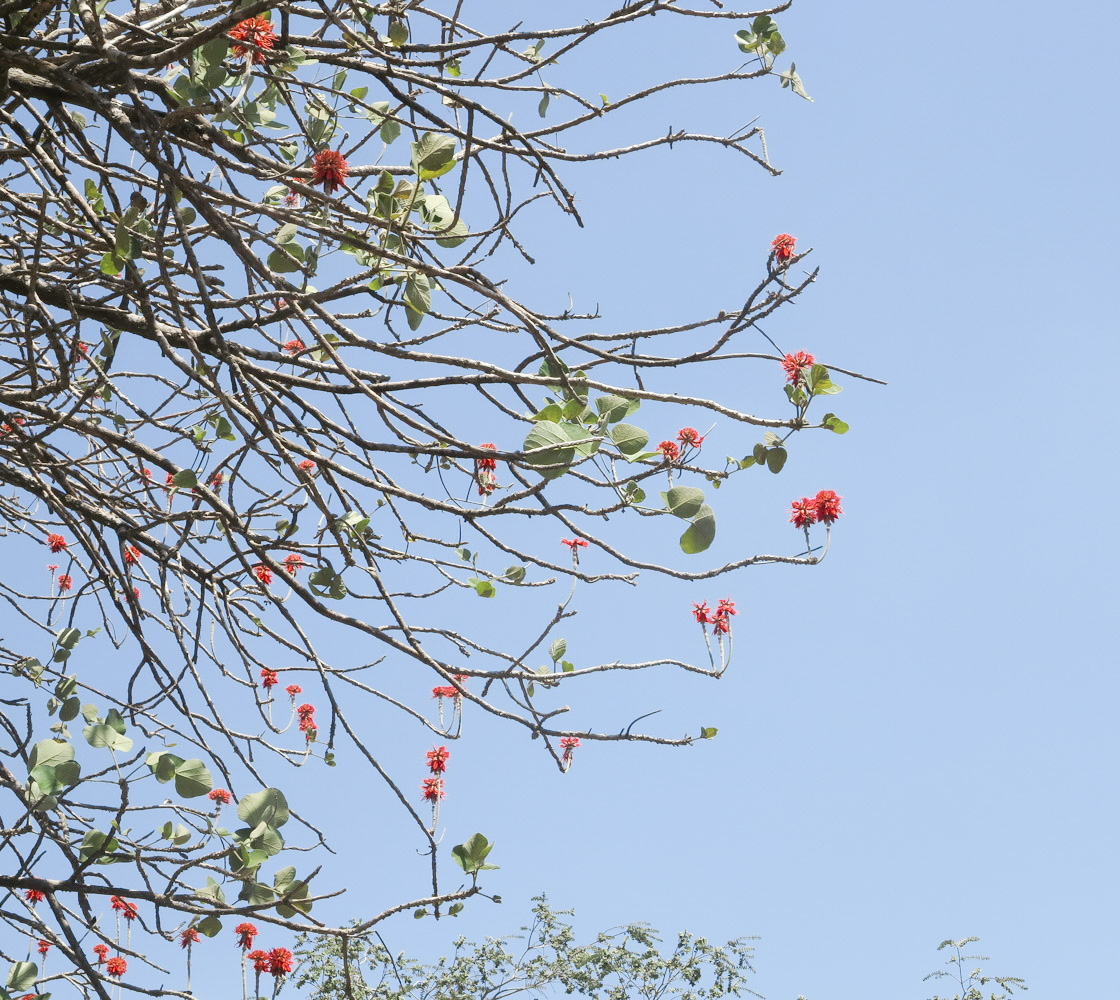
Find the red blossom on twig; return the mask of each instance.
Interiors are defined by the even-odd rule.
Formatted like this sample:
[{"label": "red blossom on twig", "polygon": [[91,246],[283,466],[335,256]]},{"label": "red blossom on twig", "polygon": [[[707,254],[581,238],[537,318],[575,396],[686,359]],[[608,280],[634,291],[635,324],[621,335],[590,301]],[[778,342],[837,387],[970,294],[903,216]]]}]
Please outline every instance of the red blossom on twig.
[{"label": "red blossom on twig", "polygon": [[70,591],[72,585],[72,577],[68,574],[60,574],[57,579],[58,587],[60,592]]},{"label": "red blossom on twig", "polygon": [[426,753],[429,769],[434,775],[446,772],[446,763],[449,758],[450,753],[444,745],[431,750]]},{"label": "red blossom on twig", "polygon": [[799,385],[804,379],[804,372],[812,368],[815,362],[814,355],[802,351],[791,354],[786,354],[780,363],[786,373],[787,381]]},{"label": "red blossom on twig", "polygon": [[579,538],[573,539],[561,539],[561,544],[568,546],[570,548],[587,547],[589,543],[586,540]]},{"label": "red blossom on twig", "polygon": [[303,565],[302,555],[296,553],[291,553],[284,559],[284,569],[290,576],[295,576],[297,572]]},{"label": "red blossom on twig", "polygon": [[674,442],[669,440],[665,440],[658,445],[658,449],[663,455],[665,460],[670,463],[676,461],[680,456],[680,450],[678,445]]},{"label": "red blossom on twig", "polygon": [[445,797],[445,793],[443,787],[443,779],[435,777],[423,779],[421,786],[423,798],[434,803]]},{"label": "red blossom on twig", "polygon": [[840,506],[841,497],[831,490],[821,490],[813,500],[814,512],[818,521],[830,526],[843,512]]},{"label": "red blossom on twig", "polygon": [[260,583],[266,586],[270,586],[273,578],[272,570],[266,565],[262,563],[257,565],[253,568],[253,572]]},{"label": "red blossom on twig", "polygon": [[120,915],[127,921],[131,921],[135,919],[137,915],[137,907],[133,904],[123,899],[120,896],[114,895],[110,897],[110,902],[112,909],[119,911]]},{"label": "red blossom on twig", "polygon": [[327,149],[319,151],[313,159],[311,184],[315,185],[322,184],[325,192],[330,195],[338,188],[344,185],[349,169],[347,162],[341,152]]},{"label": "red blossom on twig", "polygon": [[815,502],[803,496],[800,500],[793,501],[791,505],[791,514],[789,521],[800,529],[810,527],[816,520]]},{"label": "red blossom on twig", "polygon": [[285,689],[294,702],[296,696],[302,693],[302,688],[296,684],[290,684]]},{"label": "red blossom on twig", "polygon": [[247,957],[249,961],[253,962],[254,970],[258,973],[268,972],[270,967],[270,959],[268,951],[259,950],[255,950],[248,953]]},{"label": "red blossom on twig", "polygon": [[261,684],[265,689],[269,689],[278,683],[278,675],[276,671],[268,668],[261,668],[260,674],[261,678]]},{"label": "red blossom on twig", "polygon": [[38,939],[37,950],[39,955],[45,957],[51,948],[51,942],[44,939]]},{"label": "red blossom on twig", "polygon": [[103,943],[99,943],[93,946],[92,950],[97,957],[97,964],[100,965],[104,964],[110,947]]},{"label": "red blossom on twig", "polygon": [[47,543],[51,552],[56,553],[63,551],[67,549],[68,543],[62,535],[55,533],[50,533],[47,537]]},{"label": "red blossom on twig", "polygon": [[109,976],[118,978],[126,973],[127,969],[127,963],[125,959],[119,955],[109,958],[106,964],[106,972]]},{"label": "red blossom on twig", "polygon": [[268,971],[274,976],[280,976],[291,972],[293,967],[293,955],[287,948],[274,948],[268,953],[269,963]]},{"label": "red blossom on twig", "polygon": [[702,445],[704,438],[693,428],[687,427],[681,429],[678,434],[678,441],[683,445],[690,445],[698,448]]},{"label": "red blossom on twig", "polygon": [[783,263],[788,261],[795,252],[796,237],[789,234],[783,233],[775,237],[771,243],[772,249],[778,261]]},{"label": "red blossom on twig", "polygon": [[234,929],[235,933],[238,937],[238,946],[247,951],[252,948],[254,938],[258,935],[258,930],[252,923],[244,922],[237,925]]},{"label": "red blossom on twig", "polygon": [[193,927],[188,927],[181,932],[180,939],[180,944],[182,948],[188,948],[194,943],[200,943],[200,937],[198,931]]},{"label": "red blossom on twig", "polygon": [[41,890],[35,889],[27,889],[24,894],[27,901],[33,904],[42,902],[44,898],[44,894]]},{"label": "red blossom on twig", "polygon": [[216,788],[209,792],[208,797],[211,801],[217,802],[221,804],[229,804],[231,800],[231,795],[229,791],[221,788]]},{"label": "red blossom on twig", "polygon": [[[229,36],[235,43],[232,47],[232,58],[239,60],[251,53],[253,64],[264,64],[267,58],[266,50],[274,49],[275,33],[268,19],[259,16],[245,19],[230,29]],[[255,50],[250,46],[256,46]]]}]

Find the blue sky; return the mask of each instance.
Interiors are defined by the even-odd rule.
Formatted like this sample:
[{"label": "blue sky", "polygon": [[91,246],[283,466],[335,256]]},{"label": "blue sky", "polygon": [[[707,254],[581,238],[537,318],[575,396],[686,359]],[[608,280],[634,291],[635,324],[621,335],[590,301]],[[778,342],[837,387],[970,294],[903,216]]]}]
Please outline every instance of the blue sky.
[{"label": "blue sky", "polygon": [[[1115,10],[1102,4],[977,3],[958,13],[894,3],[805,3],[777,20],[813,105],[768,82],[722,92],[697,108],[678,95],[631,125],[655,135],[689,118],[720,128],[761,115],[777,180],[727,158],[683,150],[581,172],[573,182],[589,224],[585,232],[551,222],[533,243],[539,265],[515,276],[523,294],[572,293],[600,303],[605,324],[622,328],[691,314],[699,302],[731,300],[758,275],[772,235],[793,232],[822,270],[816,286],[766,327],[778,343],[890,381],[885,389],[847,379],[834,407],[853,427],[846,437],[802,436],[780,477],[752,470],[719,498],[720,542],[729,551],[794,551],[785,513],[790,499],[827,486],[846,497],[828,561],[816,569],[757,567],[703,590],[644,580],[636,606],[629,594],[587,599],[569,644],[697,657],[703,652],[683,610],[689,601],[731,594],[739,603],[735,663],[720,685],[665,675],[609,691],[597,721],[662,707],[666,727],[718,725],[718,739],[688,751],[585,749],[566,778],[549,771],[532,747],[467,736],[458,746],[443,818],[450,844],[477,827],[498,841],[492,885],[504,906],[474,905],[456,922],[400,921],[387,940],[432,956],[453,936],[515,929],[537,891],[576,911],[584,934],[631,919],[723,937],[760,933],[757,989],[776,998],[927,997],[941,939],[977,933],[992,972],[1024,976],[1037,996],[1088,996],[1103,985],[1115,935],[1117,788],[1115,576],[1108,503],[1117,486],[1108,426],[1118,321],[1105,293],[1115,269],[1114,137],[1101,103],[1115,88]],[[620,94],[662,71],[662,59],[716,70],[736,57],[727,25],[711,24],[605,56],[603,89]],[[736,392],[738,372],[717,373],[712,395]]]}]

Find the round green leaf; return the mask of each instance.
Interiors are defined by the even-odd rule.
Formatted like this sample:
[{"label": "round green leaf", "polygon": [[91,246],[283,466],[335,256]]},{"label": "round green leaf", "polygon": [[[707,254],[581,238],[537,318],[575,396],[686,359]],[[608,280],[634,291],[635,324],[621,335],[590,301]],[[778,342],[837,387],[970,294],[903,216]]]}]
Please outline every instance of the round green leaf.
[{"label": "round green leaf", "polygon": [[683,519],[690,520],[697,515],[703,505],[705,495],[703,490],[695,487],[677,486],[661,494],[670,513]]},{"label": "round green leaf", "polygon": [[184,798],[196,797],[207,794],[213,787],[213,780],[211,774],[201,760],[193,759],[185,761],[177,767],[175,775],[175,785],[177,793]]},{"label": "round green leaf", "polygon": [[704,551],[710,546],[715,537],[716,527],[713,509],[704,504],[689,527],[680,538],[680,546],[685,553],[694,554]]},{"label": "round green leaf", "polygon": [[618,423],[611,430],[611,439],[623,454],[627,456],[634,456],[641,451],[649,439],[648,433],[640,428],[624,423]]},{"label": "round green leaf", "polygon": [[289,820],[289,812],[285,797],[279,789],[267,788],[259,792],[249,794],[240,800],[237,811],[238,818],[255,828],[263,822],[278,829]]}]

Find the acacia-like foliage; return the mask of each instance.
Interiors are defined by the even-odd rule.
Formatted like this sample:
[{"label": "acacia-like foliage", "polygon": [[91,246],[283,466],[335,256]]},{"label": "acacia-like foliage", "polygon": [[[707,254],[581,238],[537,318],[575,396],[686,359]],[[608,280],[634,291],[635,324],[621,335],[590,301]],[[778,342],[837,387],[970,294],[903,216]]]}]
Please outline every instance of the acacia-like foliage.
[{"label": "acacia-like foliage", "polygon": [[[756,464],[778,473],[795,430],[848,428],[836,415],[809,413],[816,397],[838,391],[825,365],[786,359],[788,410],[766,417],[706,397],[702,374],[710,364],[759,359],[783,376],[755,326],[812,283],[789,236],[760,247],[755,274],[693,322],[659,329],[606,329],[595,314],[551,313],[516,298],[501,274],[513,254],[533,260],[518,219],[537,200],[581,223],[565,171],[661,146],[700,143],[773,173],[760,127],[720,136],[678,130],[588,146],[584,131],[608,120],[633,129],[627,110],[671,88],[734,85],[769,75],[785,45],[770,12],[733,12],[720,3],[636,2],[566,27],[493,29],[491,5],[331,0],[308,4],[19,0],[0,4],[0,514],[5,539],[4,744],[0,882],[13,996],[65,979],[86,995],[107,996],[111,982],[152,995],[179,995],[149,944],[185,934],[183,945],[250,919],[316,935],[358,935],[403,908],[453,909],[479,890],[490,844],[478,834],[451,853],[470,880],[442,887],[436,847],[444,762],[432,759],[423,792],[384,765],[380,718],[405,715],[445,742],[459,738],[464,713],[477,712],[519,728],[566,770],[581,741],[691,742],[649,733],[572,731],[556,696],[605,672],[669,666],[717,677],[728,665],[732,607],[705,614],[710,661],[571,662],[559,631],[578,584],[632,580],[642,570],[695,581],[761,562],[816,563],[821,554],[756,555],[698,569],[688,560],[713,544],[717,514],[703,491]],[[324,834],[288,809],[282,765],[324,767],[345,751],[347,767],[364,767],[412,820],[431,857],[430,886],[355,927],[331,927],[314,916],[314,872],[276,864],[292,828],[312,847]],[[546,82],[589,40],[631,33],[656,14],[668,32],[680,19],[707,18],[729,25],[726,68],[705,78],[671,77],[611,101]],[[722,420],[732,441],[766,432],[741,460],[706,463],[701,432],[679,426],[706,416]],[[661,565],[625,542],[640,517],[656,532],[681,531],[682,561]],[[503,645],[461,605],[498,596],[519,608]],[[24,937],[45,942],[50,966],[20,958]],[[780,82],[807,97],[792,66]],[[654,439],[636,414],[653,412]],[[572,585],[559,601],[546,587]]]}]

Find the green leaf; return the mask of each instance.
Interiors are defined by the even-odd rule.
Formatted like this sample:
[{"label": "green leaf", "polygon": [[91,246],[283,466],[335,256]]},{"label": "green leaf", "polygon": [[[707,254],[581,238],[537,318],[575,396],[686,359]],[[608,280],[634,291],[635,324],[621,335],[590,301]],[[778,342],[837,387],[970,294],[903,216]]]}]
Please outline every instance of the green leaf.
[{"label": "green leaf", "polygon": [[761,444],[755,444],[753,451],[753,458],[757,464],[765,464],[767,451],[765,445]]},{"label": "green leaf", "polygon": [[701,739],[710,739],[715,737],[718,731],[717,727],[701,727],[700,733]]},{"label": "green leaf", "polygon": [[544,420],[556,423],[560,421],[563,415],[562,408],[556,403],[549,403],[536,413],[529,418],[534,421]]},{"label": "green leaf", "polygon": [[[586,456],[594,454],[598,449],[602,440],[601,436],[594,434],[580,424],[576,423],[560,423],[559,427],[562,432],[574,446],[576,451],[580,454]],[[577,409],[583,409],[582,405],[578,399],[574,403]]]},{"label": "green leaf", "polygon": [[461,64],[459,59],[452,59],[447,62],[446,66],[446,70],[449,75],[457,79],[461,74]]},{"label": "green leaf", "polygon": [[120,274],[124,267],[124,259],[112,251],[103,255],[101,260],[100,269],[103,274],[111,276],[115,276]]},{"label": "green leaf", "polygon": [[640,428],[626,423],[618,423],[611,430],[611,439],[622,454],[629,457],[638,454],[649,440],[649,434]]},{"label": "green leaf", "polygon": [[125,735],[126,729],[126,725],[123,718],[117,709],[111,708],[107,714],[105,720],[105,724],[109,725],[112,729],[120,735]]},{"label": "green leaf", "polygon": [[520,584],[524,579],[526,575],[526,568],[520,565],[508,567],[504,573],[504,579],[511,584]]},{"label": "green leaf", "polygon": [[766,463],[768,470],[775,474],[779,473],[784,466],[788,456],[787,450],[783,447],[775,447],[768,450],[766,458]]},{"label": "green leaf", "polygon": [[549,656],[554,663],[561,660],[565,655],[567,648],[566,640],[561,637],[552,643],[549,648]]},{"label": "green leaf", "polygon": [[595,405],[598,412],[606,423],[614,423],[625,418],[637,410],[640,405],[640,400],[631,400],[618,395],[608,394],[596,398]]},{"label": "green leaf", "polygon": [[184,798],[198,797],[207,794],[213,787],[213,780],[210,773],[202,761],[197,759],[192,759],[185,761],[177,767],[175,775],[175,785],[177,793]]},{"label": "green leaf", "polygon": [[215,915],[208,915],[194,925],[199,933],[209,938],[214,938],[221,931],[222,927],[220,920]]},{"label": "green leaf", "polygon": [[401,125],[394,119],[385,119],[380,129],[380,138],[384,144],[389,145],[393,143],[401,134]]},{"label": "green leaf", "polygon": [[350,92],[350,96],[357,100],[363,100],[366,96],[369,89],[367,85],[353,88]]},{"label": "green leaf", "polygon": [[455,140],[451,136],[425,132],[418,142],[410,144],[412,152],[412,162],[420,180],[434,179],[450,171],[455,166]]},{"label": "green leaf", "polygon": [[80,764],[75,761],[59,762],[57,765],[41,764],[31,769],[30,777],[37,787],[40,795],[55,795],[78,781],[80,777]]},{"label": "green leaf", "polygon": [[195,894],[201,898],[213,900],[213,901],[224,905],[226,900],[224,892],[219,884],[212,877],[207,876],[207,886],[195,890]]},{"label": "green leaf", "polygon": [[239,802],[237,812],[238,818],[254,828],[263,822],[276,828],[283,826],[288,820],[290,816],[285,797],[279,789],[267,788],[261,791],[244,796]]},{"label": "green leaf", "polygon": [[454,211],[444,195],[429,194],[421,198],[418,207],[421,217],[430,229],[439,233],[438,245],[450,248],[460,245],[469,234],[469,229],[462,219],[455,219]]},{"label": "green leaf", "polygon": [[692,523],[680,538],[681,549],[687,554],[697,554],[707,549],[715,538],[716,530],[716,524],[713,510],[705,504],[693,519]]},{"label": "green leaf", "polygon": [[783,73],[779,74],[782,89],[790,85],[792,92],[811,102],[813,100],[806,92],[800,75],[796,72],[795,63],[791,63],[790,69]]},{"label": "green leaf", "polygon": [[538,105],[538,111],[539,117],[543,119],[546,117],[550,99],[550,93],[546,90]]},{"label": "green leaf", "polygon": [[289,243],[294,238],[298,231],[298,226],[293,223],[289,223],[282,226],[278,231],[274,239],[276,243],[281,245]]},{"label": "green leaf", "polygon": [[527,436],[524,445],[525,452],[540,448],[549,449],[532,454],[526,454],[525,461],[534,466],[557,465],[562,467],[553,469],[541,469],[541,475],[546,479],[553,479],[563,475],[566,470],[563,466],[567,466],[572,462],[575,452],[571,446],[567,435],[560,424],[549,421],[542,421],[535,424]]},{"label": "green leaf", "polygon": [[850,429],[849,425],[832,413],[826,413],[822,419],[822,425],[837,434],[844,434]]},{"label": "green leaf", "polygon": [[185,469],[175,473],[172,477],[172,485],[177,488],[192,488],[197,485],[197,475],[192,469]]},{"label": "green leaf", "polygon": [[703,505],[705,495],[702,489],[694,487],[678,486],[660,494],[669,512],[678,517],[689,520],[696,516]]},{"label": "green leaf", "polygon": [[485,598],[490,598],[494,597],[496,593],[496,589],[490,581],[474,577],[468,579],[468,584],[473,587],[478,595]]},{"label": "green leaf", "polygon": [[398,20],[394,20],[389,24],[388,33],[389,40],[394,46],[398,47],[407,43],[409,36],[408,26],[405,22]]},{"label": "green leaf", "polygon": [[6,984],[7,989],[13,992],[21,993],[31,989],[38,977],[38,966],[32,962],[23,961],[13,963],[9,971]]},{"label": "green leaf", "polygon": [[426,314],[431,308],[431,297],[430,284],[426,275],[414,272],[408,277],[404,287],[404,300],[412,309],[421,315]]},{"label": "green leaf", "polygon": [[67,722],[76,718],[79,713],[81,705],[81,699],[75,696],[66,700],[61,707],[59,714],[60,721]]},{"label": "green leaf", "polygon": [[290,241],[283,246],[272,251],[267,258],[267,265],[274,273],[291,273],[299,271],[305,258],[303,246]]},{"label": "green leaf", "polygon": [[118,841],[107,834],[97,830],[91,830],[86,833],[79,847],[79,856],[81,861],[86,862],[92,860],[96,863],[109,864],[115,860],[105,856],[120,849]]},{"label": "green leaf", "polygon": [[482,870],[496,870],[499,866],[484,864],[485,860],[493,847],[481,833],[475,833],[465,843],[453,847],[451,853],[456,864],[469,874]]},{"label": "green leaf", "polygon": [[147,765],[160,783],[166,783],[174,778],[178,767],[184,763],[184,759],[165,751],[157,751],[149,754],[146,759]]},{"label": "green leaf", "polygon": [[59,646],[68,650],[72,650],[81,637],[80,629],[69,627],[61,630],[56,637],[56,641]]},{"label": "green leaf", "polygon": [[88,743],[94,748],[107,748],[115,752],[126,753],[133,747],[133,739],[120,734],[112,727],[102,723],[84,726],[83,734]]}]

